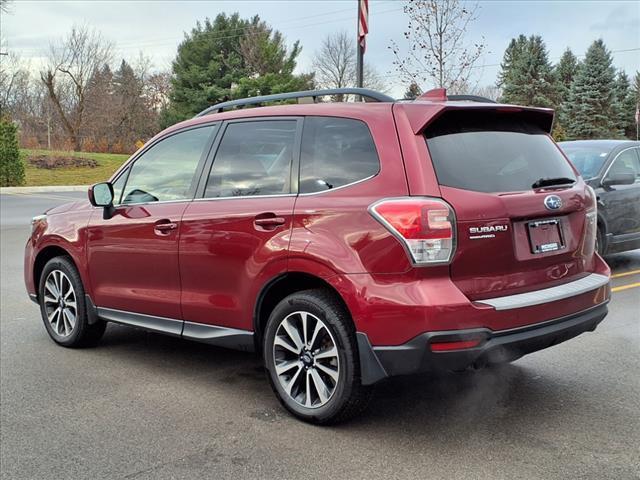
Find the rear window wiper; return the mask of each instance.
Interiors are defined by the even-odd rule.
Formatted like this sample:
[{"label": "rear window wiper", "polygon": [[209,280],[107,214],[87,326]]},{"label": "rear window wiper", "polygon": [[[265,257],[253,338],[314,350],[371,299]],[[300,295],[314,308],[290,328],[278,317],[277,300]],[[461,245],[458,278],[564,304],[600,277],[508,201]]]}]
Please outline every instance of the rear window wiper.
[{"label": "rear window wiper", "polygon": [[577,180],[566,177],[557,177],[553,178],[541,178],[537,180],[532,184],[531,188],[535,189],[545,187],[552,186],[569,185],[574,183]]}]

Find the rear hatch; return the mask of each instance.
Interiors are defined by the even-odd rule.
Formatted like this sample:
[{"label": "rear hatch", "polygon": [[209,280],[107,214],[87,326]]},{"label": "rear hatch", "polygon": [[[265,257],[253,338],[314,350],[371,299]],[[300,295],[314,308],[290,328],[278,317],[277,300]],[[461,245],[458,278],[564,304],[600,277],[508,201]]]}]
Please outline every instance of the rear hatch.
[{"label": "rear hatch", "polygon": [[539,112],[532,115],[529,110],[497,109],[461,109],[446,111],[425,128],[424,134],[443,198],[454,208],[457,221],[457,249],[451,265],[451,278],[470,299],[475,300],[524,292],[553,286],[585,276],[592,265],[592,229],[586,229],[586,212],[592,204],[592,199],[584,184],[545,131],[550,119],[542,121]]}]

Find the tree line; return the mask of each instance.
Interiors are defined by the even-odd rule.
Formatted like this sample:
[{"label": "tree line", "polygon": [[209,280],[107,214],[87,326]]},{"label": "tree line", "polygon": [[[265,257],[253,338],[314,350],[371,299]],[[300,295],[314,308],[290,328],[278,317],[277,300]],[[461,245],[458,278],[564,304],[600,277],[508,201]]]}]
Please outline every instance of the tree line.
[{"label": "tree line", "polygon": [[98,152],[129,153],[159,130],[160,111],[166,106],[169,89],[169,73],[151,72],[149,60],[142,55],[133,61],[122,59],[118,63],[114,63],[113,46],[97,32],[85,26],[73,27],[65,38],[50,45],[46,64],[37,72],[15,55],[3,60],[0,70],[0,116],[9,118],[19,126],[21,146],[26,147]]},{"label": "tree line", "polygon": [[[154,71],[149,60],[142,55],[135,59],[116,59],[113,45],[96,31],[78,25],[63,39],[50,45],[47,64],[37,72],[15,57],[3,57],[0,72],[0,116],[9,116],[19,128],[21,146],[31,148],[50,148],[105,152],[131,152],[162,128],[191,117],[213,104],[237,98],[319,88],[355,87],[355,41],[347,31],[326,35],[312,60],[312,72],[295,73],[302,48],[298,40],[289,45],[281,33],[256,16],[249,18],[223,14],[196,24],[180,43],[170,71]],[[540,36],[520,36],[512,40],[505,51],[497,84],[480,88],[472,82],[472,72],[486,47],[483,40],[468,43],[465,38],[468,25],[476,19],[478,7],[456,0],[410,0],[404,9],[409,22],[405,34],[406,48],[391,41],[396,80],[409,86],[405,98],[414,98],[429,87],[442,86],[454,93],[479,94],[508,103],[555,108],[557,112],[554,133],[555,138],[635,138],[635,111],[637,107],[640,76],[637,72],[632,82],[624,71],[616,71],[612,64],[611,53],[601,40],[594,41],[581,61],[568,49],[557,64],[551,64],[546,46]],[[379,74],[375,67],[365,62],[365,87],[383,91],[389,91],[389,78]]]},{"label": "tree line", "polygon": [[553,134],[556,140],[572,139],[625,138],[636,139],[636,111],[640,102],[640,72],[636,72],[632,81],[623,70],[616,70],[613,65],[611,53],[601,39],[595,40],[590,46],[581,61],[569,48],[565,50],[557,64],[553,65],[550,61],[546,45],[539,35],[520,36],[511,40],[504,54],[497,86],[501,89],[500,102],[553,108],[557,111]]}]

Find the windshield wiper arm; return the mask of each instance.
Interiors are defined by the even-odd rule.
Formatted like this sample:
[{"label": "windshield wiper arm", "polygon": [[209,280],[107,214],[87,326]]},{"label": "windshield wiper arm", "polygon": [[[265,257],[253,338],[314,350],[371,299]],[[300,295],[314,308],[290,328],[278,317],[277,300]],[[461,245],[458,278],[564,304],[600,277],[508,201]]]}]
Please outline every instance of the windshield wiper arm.
[{"label": "windshield wiper arm", "polygon": [[541,178],[535,181],[531,186],[533,189],[551,186],[569,185],[574,183],[577,180],[566,177],[557,177],[553,178]]}]

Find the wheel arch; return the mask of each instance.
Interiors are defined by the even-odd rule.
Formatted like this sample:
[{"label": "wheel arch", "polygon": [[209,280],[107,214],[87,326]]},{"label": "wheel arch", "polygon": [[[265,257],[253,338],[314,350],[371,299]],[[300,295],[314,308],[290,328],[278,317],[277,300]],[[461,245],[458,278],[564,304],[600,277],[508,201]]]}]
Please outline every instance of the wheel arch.
[{"label": "wheel arch", "polygon": [[39,290],[40,280],[43,269],[47,262],[53,258],[60,256],[65,256],[72,262],[75,268],[79,271],[78,266],[72,255],[65,249],[58,245],[50,245],[41,249],[36,256],[33,265],[33,278],[37,297],[40,293]]},{"label": "wheel arch", "polygon": [[271,312],[280,301],[289,295],[296,292],[312,289],[323,289],[331,292],[349,314],[349,318],[355,330],[355,324],[348,306],[344,299],[337,289],[325,279],[309,273],[301,271],[290,271],[277,276],[265,285],[260,292],[257,298],[255,306],[253,322],[254,335],[256,351],[260,352],[262,349],[262,336],[264,332],[264,328]]}]

